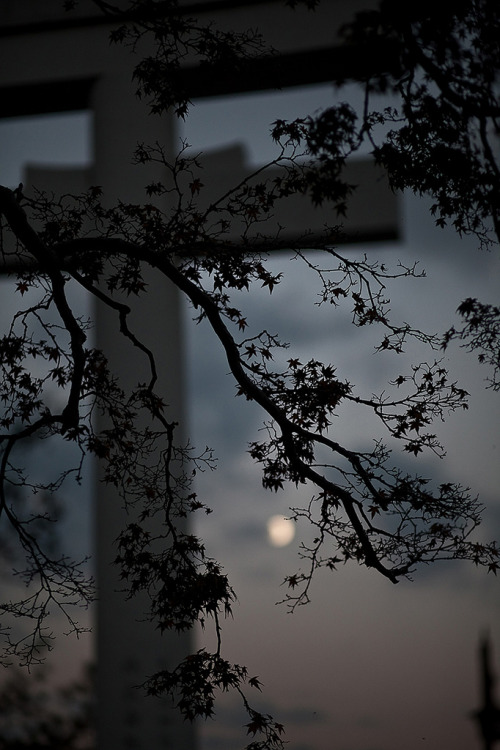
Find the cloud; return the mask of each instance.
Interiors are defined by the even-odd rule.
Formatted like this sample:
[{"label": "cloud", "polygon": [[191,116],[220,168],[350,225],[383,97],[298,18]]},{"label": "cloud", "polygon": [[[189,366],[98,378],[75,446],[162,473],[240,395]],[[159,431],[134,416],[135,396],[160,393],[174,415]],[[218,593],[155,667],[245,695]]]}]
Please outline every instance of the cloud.
[{"label": "cloud", "polygon": [[[469,750],[477,732],[467,716],[478,704],[476,647],[480,631],[500,618],[497,579],[468,564],[456,562],[421,567],[412,582],[404,581],[395,586],[353,563],[333,572],[319,571],[311,590],[312,603],[291,615],[274,603],[285,595],[281,579],[301,566],[295,542],[283,550],[270,549],[264,539],[264,523],[269,516],[308,500],[307,488],[267,494],[260,485],[260,473],[245,453],[247,441],[255,436],[263,418],[258,409],[235,398],[226,366],[208,340],[200,343],[201,362],[213,359],[206,371],[199,365],[195,378],[200,414],[209,415],[208,427],[194,414],[194,434],[208,434],[217,444],[220,472],[204,476],[202,482],[216,511],[204,521],[211,552],[221,557],[240,598],[233,621],[224,622],[222,647],[264,680],[263,705],[289,718],[293,746],[330,750],[333,744],[341,750],[385,750],[390,747],[435,750],[452,745],[457,750]],[[469,293],[488,299],[496,289],[499,262],[491,256],[478,256],[474,246],[460,243],[454,235],[433,231],[423,206],[413,206],[407,218],[406,248],[369,248],[370,252],[388,262],[420,257],[429,274],[425,279],[404,281],[393,286],[391,307],[398,319],[417,322],[428,330],[445,330],[455,319],[456,304]],[[408,358],[367,354],[372,332],[346,326],[348,315],[329,308],[317,311],[312,304],[316,288],[297,263],[293,265],[285,296],[277,287],[271,296],[260,293],[248,317],[297,344],[299,356],[315,356],[337,365],[340,376],[354,374],[361,393],[382,390],[388,378],[428,356],[419,346],[409,347]],[[500,531],[500,508],[498,504],[498,395],[484,391],[483,375],[472,356],[451,348],[444,360],[473,396],[470,411],[458,413],[436,426],[449,452],[444,461],[429,454],[417,459],[395,451],[400,467],[430,477],[437,483],[453,478],[479,491],[489,507],[482,535],[488,539]],[[358,413],[336,419],[332,433],[356,448],[382,433],[381,427]],[[309,709],[318,711],[319,723],[307,722]],[[295,706],[303,707],[296,724],[292,723]]]}]

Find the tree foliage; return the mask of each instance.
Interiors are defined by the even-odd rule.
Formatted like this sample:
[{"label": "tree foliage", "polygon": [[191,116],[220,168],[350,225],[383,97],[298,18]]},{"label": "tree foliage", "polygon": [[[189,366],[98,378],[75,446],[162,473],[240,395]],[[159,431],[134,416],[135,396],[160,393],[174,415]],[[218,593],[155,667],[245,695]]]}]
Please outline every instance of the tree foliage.
[{"label": "tree foliage", "polygon": [[[165,406],[168,394],[158,393],[155,356],[129,327],[129,314],[148,292],[142,272],[147,267],[174,283],[191,303],[198,321],[206,319],[224,352],[239,393],[262,409],[268,437],[250,444],[250,455],[261,465],[264,487],[277,492],[289,484],[307,487],[310,501],[293,515],[307,518],[315,529],[314,541],[300,550],[309,567],[287,577],[289,606],[306,603],[314,570],[353,561],[372,569],[395,583],[425,563],[462,558],[497,572],[498,545],[476,541],[473,533],[480,521],[482,506],[469,490],[451,480],[437,486],[423,476],[400,469],[397,445],[412,455],[443,452],[432,425],[452,411],[467,407],[467,393],[446,373],[438,354],[456,338],[493,366],[492,385],[498,389],[498,307],[466,299],[458,309],[464,323],[437,337],[398,321],[390,311],[388,282],[419,275],[415,266],[387,269],[383,263],[337,250],[338,227],[327,227],[323,236],[286,242],[265,228],[277,205],[298,194],[334,207],[340,219],[347,212],[354,187],[345,181],[344,164],[368,141],[376,161],[387,170],[392,188],[431,195],[437,225],[451,223],[459,234],[474,234],[482,245],[498,243],[500,174],[493,141],[499,134],[500,103],[498,93],[500,15],[496,2],[468,0],[445,6],[428,2],[406,5],[391,0],[356,17],[344,30],[345,44],[364,50],[390,44],[392,65],[361,82],[366,96],[362,113],[345,102],[303,120],[274,122],[272,136],[278,147],[276,158],[206,205],[199,161],[182,149],[173,161],[160,144],[137,144],[136,163],[161,163],[170,177],[149,185],[141,205],[119,203],[110,207],[97,185],[81,196],[26,195],[0,187],[4,261],[16,264],[19,308],[2,340],[0,506],[2,521],[25,554],[26,598],[3,605],[4,615],[25,616],[34,626],[30,638],[18,639],[5,627],[6,656],[35,662],[47,642],[46,617],[51,605],[63,610],[76,630],[70,605],[91,602],[92,588],[79,563],[47,550],[30,513],[23,515],[16,497],[28,491],[52,493],[72,477],[81,482],[83,460],[90,455],[103,462],[105,481],[119,490],[131,519],[118,538],[117,562],[130,596],[146,590],[150,603],[149,617],[159,629],[189,630],[196,622],[214,624],[218,643],[215,654],[202,649],[172,669],[152,676],[145,687],[151,694],[171,693],[187,718],[213,715],[216,691],[238,690],[250,717],[251,748],[281,748],[282,726],[250,707],[243,686],[260,688],[244,667],[227,662],[222,655],[220,618],[230,613],[235,594],[221,565],[209,555],[202,540],[178,523],[196,512],[210,512],[192,484],[196,467],[213,463],[210,452],[199,455],[179,441]],[[333,308],[350,306],[353,326],[370,326],[379,331],[378,351],[401,353],[412,339],[429,347],[430,361],[396,373],[382,394],[364,394],[329,362],[301,361],[275,334],[255,330],[238,303],[240,292],[263,286],[271,294],[282,279],[265,264],[275,248],[286,250],[316,272],[322,285],[322,301]],[[178,73],[186,57],[213,68],[246,66],[269,52],[261,35],[224,32],[177,12],[175,1],[133,0],[119,4],[93,0],[95,6],[117,23],[110,41],[128,45],[138,58],[134,74],[139,94],[156,117],[172,107],[179,117],[188,116],[189,102]],[[116,330],[148,361],[151,378],[126,392],[107,362],[107,353],[87,346],[90,323],[72,306],[70,289],[76,285],[86,290],[116,314]],[[60,440],[75,446],[80,459],[52,482],[41,485],[23,471],[21,446],[36,437],[50,445]],[[362,408],[379,419],[381,431],[372,444],[357,450],[337,442],[330,429],[334,416],[347,405]],[[393,104],[384,110],[372,109],[372,94],[390,93]],[[56,409],[48,397],[48,385],[56,383],[65,405]],[[105,415],[108,427],[97,432],[93,416]],[[141,58],[141,42],[151,38],[153,52]],[[310,249],[323,251],[321,266],[310,261]]]}]

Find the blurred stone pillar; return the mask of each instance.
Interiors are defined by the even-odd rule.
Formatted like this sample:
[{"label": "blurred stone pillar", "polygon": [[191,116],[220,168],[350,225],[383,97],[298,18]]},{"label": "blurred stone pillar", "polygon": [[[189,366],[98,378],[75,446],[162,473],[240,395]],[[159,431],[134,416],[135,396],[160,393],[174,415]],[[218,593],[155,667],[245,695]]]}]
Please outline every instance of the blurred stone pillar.
[{"label": "blurred stone pillar", "polygon": [[[109,45],[109,28],[92,3],[82,2],[73,14],[64,13],[62,0],[3,0],[0,21],[0,116],[17,116],[88,109],[93,119],[93,164],[86,175],[64,170],[36,170],[37,186],[57,194],[76,192],[91,184],[103,186],[105,204],[114,205],[118,200],[145,203],[144,185],[163,177],[159,168],[135,166],[132,157],[138,141],[153,145],[158,140],[171,151],[175,138],[175,121],[149,116],[147,104],[136,99],[132,78],[133,56],[122,45]],[[193,728],[159,699],[147,698],[138,686],[153,672],[176,663],[190,648],[190,635],[160,637],[152,624],[143,621],[143,608],[139,600],[127,601],[113,560],[116,556],[115,539],[126,521],[120,497],[95,479],[95,538],[94,557],[99,596],[96,629],[97,657],[97,706],[98,750],[191,750],[195,745]],[[181,421],[184,413],[183,362],[180,307],[177,291],[164,280],[148,275],[148,289],[129,325],[136,335],[159,354],[157,364],[160,379],[156,387],[170,402],[168,417]],[[146,358],[121,338],[116,314],[100,305],[95,308],[96,345],[108,355],[111,367],[126,388],[148,379]]]},{"label": "blurred stone pillar", "polygon": [[[97,710],[99,750],[167,750],[190,750],[195,746],[193,729],[160,699],[146,697],[138,686],[149,675],[168,665],[173,667],[189,650],[189,637],[172,634],[160,635],[149,622],[141,621],[148,603],[139,597],[128,602],[119,590],[123,587],[118,568],[112,562],[117,552],[115,540],[127,521],[121,498],[113,488],[98,482],[96,488],[96,551],[99,600],[97,611]],[[133,154],[138,142],[148,144],[161,143],[171,155],[175,136],[175,123],[171,119],[149,116],[147,107],[134,96],[131,81],[131,69],[123,65],[102,75],[92,89],[94,156],[91,183],[102,187],[105,204],[114,204],[117,200],[143,204],[146,200],[145,185],[168,176],[156,165],[133,165]],[[184,363],[178,290],[165,279],[150,271],[146,275],[147,291],[139,300],[131,301],[134,308],[129,320],[130,330],[155,353],[159,380],[155,389],[168,399],[168,418],[184,423]],[[132,388],[140,382],[149,382],[148,358],[120,335],[117,314],[98,303],[96,309],[96,346],[106,354],[113,372],[117,373],[124,389]],[[184,443],[179,432],[176,440]]]}]

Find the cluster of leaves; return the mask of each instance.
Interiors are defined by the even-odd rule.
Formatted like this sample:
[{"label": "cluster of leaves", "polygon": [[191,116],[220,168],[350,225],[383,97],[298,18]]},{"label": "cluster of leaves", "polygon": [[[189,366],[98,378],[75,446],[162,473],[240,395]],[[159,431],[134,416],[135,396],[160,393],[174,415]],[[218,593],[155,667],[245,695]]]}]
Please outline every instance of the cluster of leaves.
[{"label": "cluster of leaves", "polygon": [[[209,75],[224,79],[229,75],[236,77],[245,74],[248,62],[269,52],[269,48],[258,31],[225,31],[219,29],[209,22],[204,23],[180,9],[177,0],[128,0],[120,4],[99,0],[92,0],[93,4],[103,13],[117,23],[111,34],[111,42],[128,45],[139,54],[139,60],[133,72],[138,96],[147,98],[152,113],[159,114],[173,106],[177,116],[185,117],[190,103],[180,75],[181,68],[186,65],[203,67]],[[78,4],[74,1],[70,9]]]},{"label": "cluster of leaves", "polygon": [[398,189],[410,188],[417,193],[432,196],[432,211],[439,227],[451,223],[458,233],[472,233],[485,244],[498,241],[500,227],[498,202],[500,174],[494,142],[500,133],[498,86],[500,55],[497,41],[500,30],[498,7],[494,0],[468,0],[437,8],[430,1],[403,7],[393,0],[383,0],[378,9],[357,14],[355,21],[344,28],[344,35],[349,44],[367,47],[383,40],[390,43],[394,60],[394,69],[372,75],[366,83],[365,131],[372,137],[374,113],[369,111],[369,97],[373,93],[390,91],[399,105],[374,114],[376,124],[384,122],[394,126],[380,143],[373,142],[373,153],[378,162],[387,169],[391,184]]},{"label": "cluster of leaves", "polygon": [[193,720],[198,717],[213,717],[217,691],[227,692],[230,688],[236,690],[241,696],[244,705],[249,715],[250,720],[246,727],[247,733],[254,737],[258,736],[262,738],[254,741],[247,746],[247,750],[282,750],[284,727],[268,715],[254,709],[249,705],[241,686],[246,684],[261,691],[261,683],[257,677],[249,677],[247,667],[231,663],[221,657],[219,653],[213,654],[202,649],[190,655],[172,671],[162,671],[156,674],[147,681],[146,686],[149,695],[173,694],[179,696],[178,704],[186,718]]},{"label": "cluster of leaves", "polygon": [[461,340],[469,351],[476,351],[479,363],[488,363],[492,369],[492,375],[488,378],[489,386],[495,390],[500,390],[500,307],[490,304],[481,302],[472,298],[467,298],[458,306],[458,312],[464,320],[464,324],[462,328],[451,327],[443,337],[442,348],[446,349],[450,342],[455,339]]},{"label": "cluster of leaves", "polygon": [[[307,508],[293,508],[293,519],[305,518],[316,530],[311,544],[301,544],[300,559],[307,561],[307,567],[286,577],[285,581],[291,591],[286,596],[286,602],[291,609],[309,602],[309,592],[315,571],[320,568],[336,570],[339,565],[351,561],[371,563],[365,551],[368,542],[373,550],[374,568],[382,555],[398,573],[408,572],[405,561],[412,558],[413,566],[420,562],[431,563],[437,560],[471,560],[477,564],[484,564],[485,554],[489,559],[487,570],[495,574],[499,567],[497,546],[471,540],[472,531],[480,524],[482,508],[478,501],[457,484],[443,483],[432,492],[428,488],[429,481],[421,476],[409,474],[398,469],[385,467],[383,463],[375,467],[373,454],[366,457],[366,469],[371,485],[371,493],[359,480],[354,471],[340,468],[345,478],[345,487],[353,498],[363,524],[367,540],[366,545],[360,544],[360,532],[353,532],[354,524],[340,513],[338,499],[325,491],[312,497]],[[381,462],[385,460],[386,449],[380,443],[377,447]]]},{"label": "cluster of leaves", "polygon": [[[394,51],[394,68],[367,81],[365,110],[360,115],[345,103],[296,122],[276,121],[271,135],[279,146],[277,158],[221,195],[206,198],[201,163],[183,150],[172,160],[160,145],[138,144],[136,162],[160,164],[167,177],[146,187],[145,204],[105,204],[97,186],[82,196],[55,197],[0,189],[4,262],[17,258],[20,308],[1,343],[0,515],[25,551],[28,598],[3,605],[3,614],[27,617],[36,624],[30,641],[7,637],[7,654],[33,661],[49,638],[44,628],[50,603],[65,612],[76,630],[68,605],[91,601],[91,585],[76,562],[47,552],[29,520],[20,516],[14,491],[54,492],[72,474],[80,481],[83,456],[94,455],[102,462],[104,481],[118,489],[131,517],[119,536],[116,560],[130,598],[143,591],[150,597],[147,615],[160,630],[185,631],[196,623],[212,623],[218,640],[215,654],[200,649],[173,669],[155,674],[145,686],[151,694],[169,693],[187,719],[212,715],[217,691],[237,690],[250,717],[251,749],[282,747],[282,726],[250,707],[243,687],[259,688],[259,680],[222,657],[221,618],[230,614],[234,595],[225,572],[185,522],[194,511],[210,512],[192,489],[195,468],[213,464],[210,452],[200,455],[176,440],[176,424],[169,420],[163,394],[158,393],[155,355],[128,326],[131,311],[148,291],[142,272],[145,266],[174,284],[192,304],[198,321],[206,319],[225,353],[238,392],[263,410],[268,439],[251,444],[250,455],[262,465],[264,486],[276,492],[290,483],[310,489],[311,502],[293,512],[313,524],[316,537],[300,551],[310,567],[287,578],[290,606],[306,602],[315,570],[355,560],[393,581],[412,574],[418,564],[462,558],[496,572],[499,555],[497,545],[474,541],[472,534],[480,522],[481,507],[468,491],[452,482],[433,487],[426,478],[404,472],[377,434],[374,446],[356,449],[332,439],[331,421],[344,409],[362,409],[379,419],[387,438],[415,456],[426,450],[442,452],[431,423],[466,405],[467,393],[449,378],[440,362],[416,365],[406,374],[396,374],[383,394],[362,393],[331,364],[282,354],[289,346],[266,330],[256,332],[240,301],[256,285],[272,293],[283,278],[265,266],[269,251],[286,248],[318,276],[323,304],[349,305],[354,326],[372,326],[381,333],[378,350],[400,354],[411,338],[436,350],[441,341],[391,317],[387,287],[394,280],[419,275],[415,266],[389,269],[375,261],[340,254],[333,246],[334,228],[313,239],[306,234],[292,243],[265,232],[276,205],[295,195],[308,195],[315,204],[326,202],[341,216],[355,187],[344,180],[344,163],[368,140],[378,161],[387,168],[392,186],[433,194],[439,224],[451,218],[458,232],[473,232],[485,243],[488,217],[498,231],[498,174],[489,135],[498,131],[494,79],[499,66],[492,34],[500,22],[492,2],[471,0],[437,10],[427,2],[409,9],[385,0],[379,10],[360,15],[346,33],[350,44],[372,45],[387,38]],[[184,14],[169,0],[132,0],[119,6],[95,0],[93,4],[119,24],[111,41],[128,44],[140,57],[144,41],[151,39],[153,52],[141,57],[135,71],[140,95],[147,97],[155,114],[171,107],[183,118],[189,103],[174,74],[187,60],[239,70],[247,60],[267,50],[259,35],[222,32]],[[125,391],[108,365],[106,353],[87,346],[88,322],[76,311],[69,289],[81,286],[116,315],[116,329],[149,366],[149,379]],[[79,460],[51,483],[39,484],[23,472],[19,446],[35,437],[74,444]],[[498,372],[498,309],[470,300],[461,307],[465,328],[448,332],[444,344],[458,336],[472,349],[482,347]],[[382,113],[370,111],[370,94],[387,90],[400,96],[402,105]],[[309,248],[323,251],[324,263],[317,267],[307,257]],[[379,127],[389,123],[397,126],[378,144]],[[493,21],[488,30],[479,10]]]}]

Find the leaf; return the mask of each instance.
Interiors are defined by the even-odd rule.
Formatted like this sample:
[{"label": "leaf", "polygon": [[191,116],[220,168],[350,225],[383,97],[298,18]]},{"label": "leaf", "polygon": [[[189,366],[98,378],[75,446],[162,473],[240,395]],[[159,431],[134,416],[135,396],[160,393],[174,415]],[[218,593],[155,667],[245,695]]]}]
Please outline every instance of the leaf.
[{"label": "leaf", "polygon": [[252,721],[245,725],[247,729],[247,734],[252,734],[254,737],[257,732],[261,732],[265,726],[266,722],[265,717],[261,714],[257,713],[253,713]]},{"label": "leaf", "polygon": [[412,453],[416,456],[423,451],[422,445],[418,442],[416,441],[412,441],[410,442],[404,446],[404,450],[407,452]]},{"label": "leaf", "polygon": [[197,177],[194,181],[189,184],[189,188],[192,196],[199,194],[201,188],[205,186],[204,185]]},{"label": "leaf", "polygon": [[260,692],[262,683],[257,677],[253,677],[248,680],[250,686],[257,688]]}]

